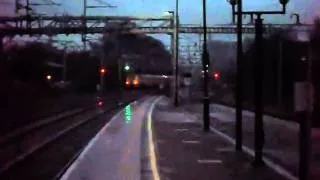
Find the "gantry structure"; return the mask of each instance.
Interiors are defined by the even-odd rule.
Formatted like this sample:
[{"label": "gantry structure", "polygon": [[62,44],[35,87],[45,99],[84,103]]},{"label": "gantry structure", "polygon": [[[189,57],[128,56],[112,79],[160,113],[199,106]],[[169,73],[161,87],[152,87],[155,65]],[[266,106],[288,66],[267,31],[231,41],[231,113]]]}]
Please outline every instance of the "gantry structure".
[{"label": "gantry structure", "polygon": [[[49,36],[61,34],[69,35],[70,34],[93,34],[110,33],[114,32],[119,33],[148,34],[173,34],[173,29],[169,22],[173,19],[169,17],[150,18],[142,17],[116,16],[66,16],[33,16],[11,17],[0,17],[0,23],[6,28],[0,28],[0,35],[3,36],[28,35],[49,35]],[[264,27],[265,33],[270,33],[285,29],[301,31],[310,31],[311,25],[292,23],[294,24],[265,24]],[[220,25],[215,25],[207,28],[207,33],[224,34],[235,34],[237,30],[236,26],[231,24],[222,24]],[[180,25],[179,30],[179,34],[199,34],[203,33],[203,27],[199,26],[188,26]],[[254,25],[243,25],[243,33],[248,34],[254,34],[255,30]],[[30,24],[30,26],[26,25]]]}]

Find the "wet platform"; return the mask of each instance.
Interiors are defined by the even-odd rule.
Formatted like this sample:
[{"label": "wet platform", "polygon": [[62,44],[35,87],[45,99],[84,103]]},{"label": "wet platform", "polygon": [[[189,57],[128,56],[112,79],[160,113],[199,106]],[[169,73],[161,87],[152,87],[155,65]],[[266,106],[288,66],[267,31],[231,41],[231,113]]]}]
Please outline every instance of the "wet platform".
[{"label": "wet platform", "polygon": [[87,179],[94,180],[109,179],[107,180],[140,179],[141,173],[141,131],[146,118],[146,114],[150,108],[151,103],[155,101],[155,97],[149,97],[134,102],[128,105],[114,116],[100,131],[90,142],[79,156],[67,170],[60,180],[82,180]]},{"label": "wet platform", "polygon": [[[201,123],[196,115],[187,111],[183,108],[177,108],[173,107],[168,98],[154,96],[145,98],[130,104],[113,117],[90,142],[74,163],[69,167],[61,179],[64,180],[121,180],[182,179],[214,179],[223,180],[239,179],[243,180],[254,179],[276,180],[293,179],[267,166],[256,169],[251,166],[252,161],[252,157],[244,153],[235,153],[233,143],[230,143],[224,136],[214,131],[207,133],[203,133]],[[218,115],[224,117],[226,123],[232,122],[231,117]],[[233,114],[230,111],[226,114]],[[217,124],[213,123],[217,128]],[[211,113],[217,112],[216,110]]]},{"label": "wet platform", "polygon": [[229,142],[213,131],[205,133],[202,129],[202,123],[199,118],[181,108],[174,108],[168,101],[170,100],[163,98],[156,106],[153,112],[153,127],[154,139],[156,146],[158,169],[161,179],[177,179],[192,180],[196,179],[207,180],[231,180],[235,179],[240,180],[285,180],[287,179],[267,166],[255,167],[252,166],[253,158],[245,153],[235,152],[235,148],[233,144]]}]

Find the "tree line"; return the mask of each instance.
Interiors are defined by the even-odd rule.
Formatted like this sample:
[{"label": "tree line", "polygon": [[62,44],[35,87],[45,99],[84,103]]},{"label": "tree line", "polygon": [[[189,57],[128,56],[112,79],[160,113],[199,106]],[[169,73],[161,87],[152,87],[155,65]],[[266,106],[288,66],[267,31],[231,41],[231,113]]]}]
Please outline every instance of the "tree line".
[{"label": "tree line", "polygon": [[[103,63],[108,70],[104,78],[107,89],[114,89],[119,87],[118,73],[119,67],[118,61],[124,53],[129,56],[122,61],[130,63],[131,67],[137,72],[144,73],[165,73],[171,71],[171,56],[162,43],[150,36],[130,34],[113,34],[109,35],[105,34],[102,38],[95,43],[91,44],[91,49],[86,51],[69,52],[65,52],[49,44],[34,42],[28,43],[23,46],[15,46],[4,52],[1,58],[3,63],[1,67],[1,73],[3,73],[1,80],[3,83],[1,90],[5,96],[15,96],[18,94],[22,94],[46,95],[51,94],[54,90],[52,87],[53,83],[57,82],[63,79],[63,67],[52,67],[47,63],[55,63],[62,66],[66,60],[67,74],[66,72],[67,81],[72,82],[71,90],[78,92],[96,92],[96,86],[100,81],[100,62],[103,58]],[[46,78],[50,74],[50,80]],[[138,57],[129,58],[134,55]]]}]

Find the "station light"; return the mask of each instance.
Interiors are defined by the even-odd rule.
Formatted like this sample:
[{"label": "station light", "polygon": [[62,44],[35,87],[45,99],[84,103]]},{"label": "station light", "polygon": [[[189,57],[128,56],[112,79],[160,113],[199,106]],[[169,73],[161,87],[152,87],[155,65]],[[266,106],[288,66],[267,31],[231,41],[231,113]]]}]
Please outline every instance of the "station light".
[{"label": "station light", "polygon": [[52,76],[51,75],[47,75],[46,78],[46,79],[50,81],[52,78]]}]

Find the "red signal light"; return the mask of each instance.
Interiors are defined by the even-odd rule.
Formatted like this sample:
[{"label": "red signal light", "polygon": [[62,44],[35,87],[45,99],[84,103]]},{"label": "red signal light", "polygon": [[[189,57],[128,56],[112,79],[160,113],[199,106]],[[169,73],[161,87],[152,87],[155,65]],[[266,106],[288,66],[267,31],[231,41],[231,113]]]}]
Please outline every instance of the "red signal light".
[{"label": "red signal light", "polygon": [[101,67],[100,72],[101,75],[105,75],[107,72],[108,71],[104,68],[102,68]]},{"label": "red signal light", "polygon": [[213,74],[214,80],[220,80],[221,78],[221,74],[218,72],[216,72]]}]

